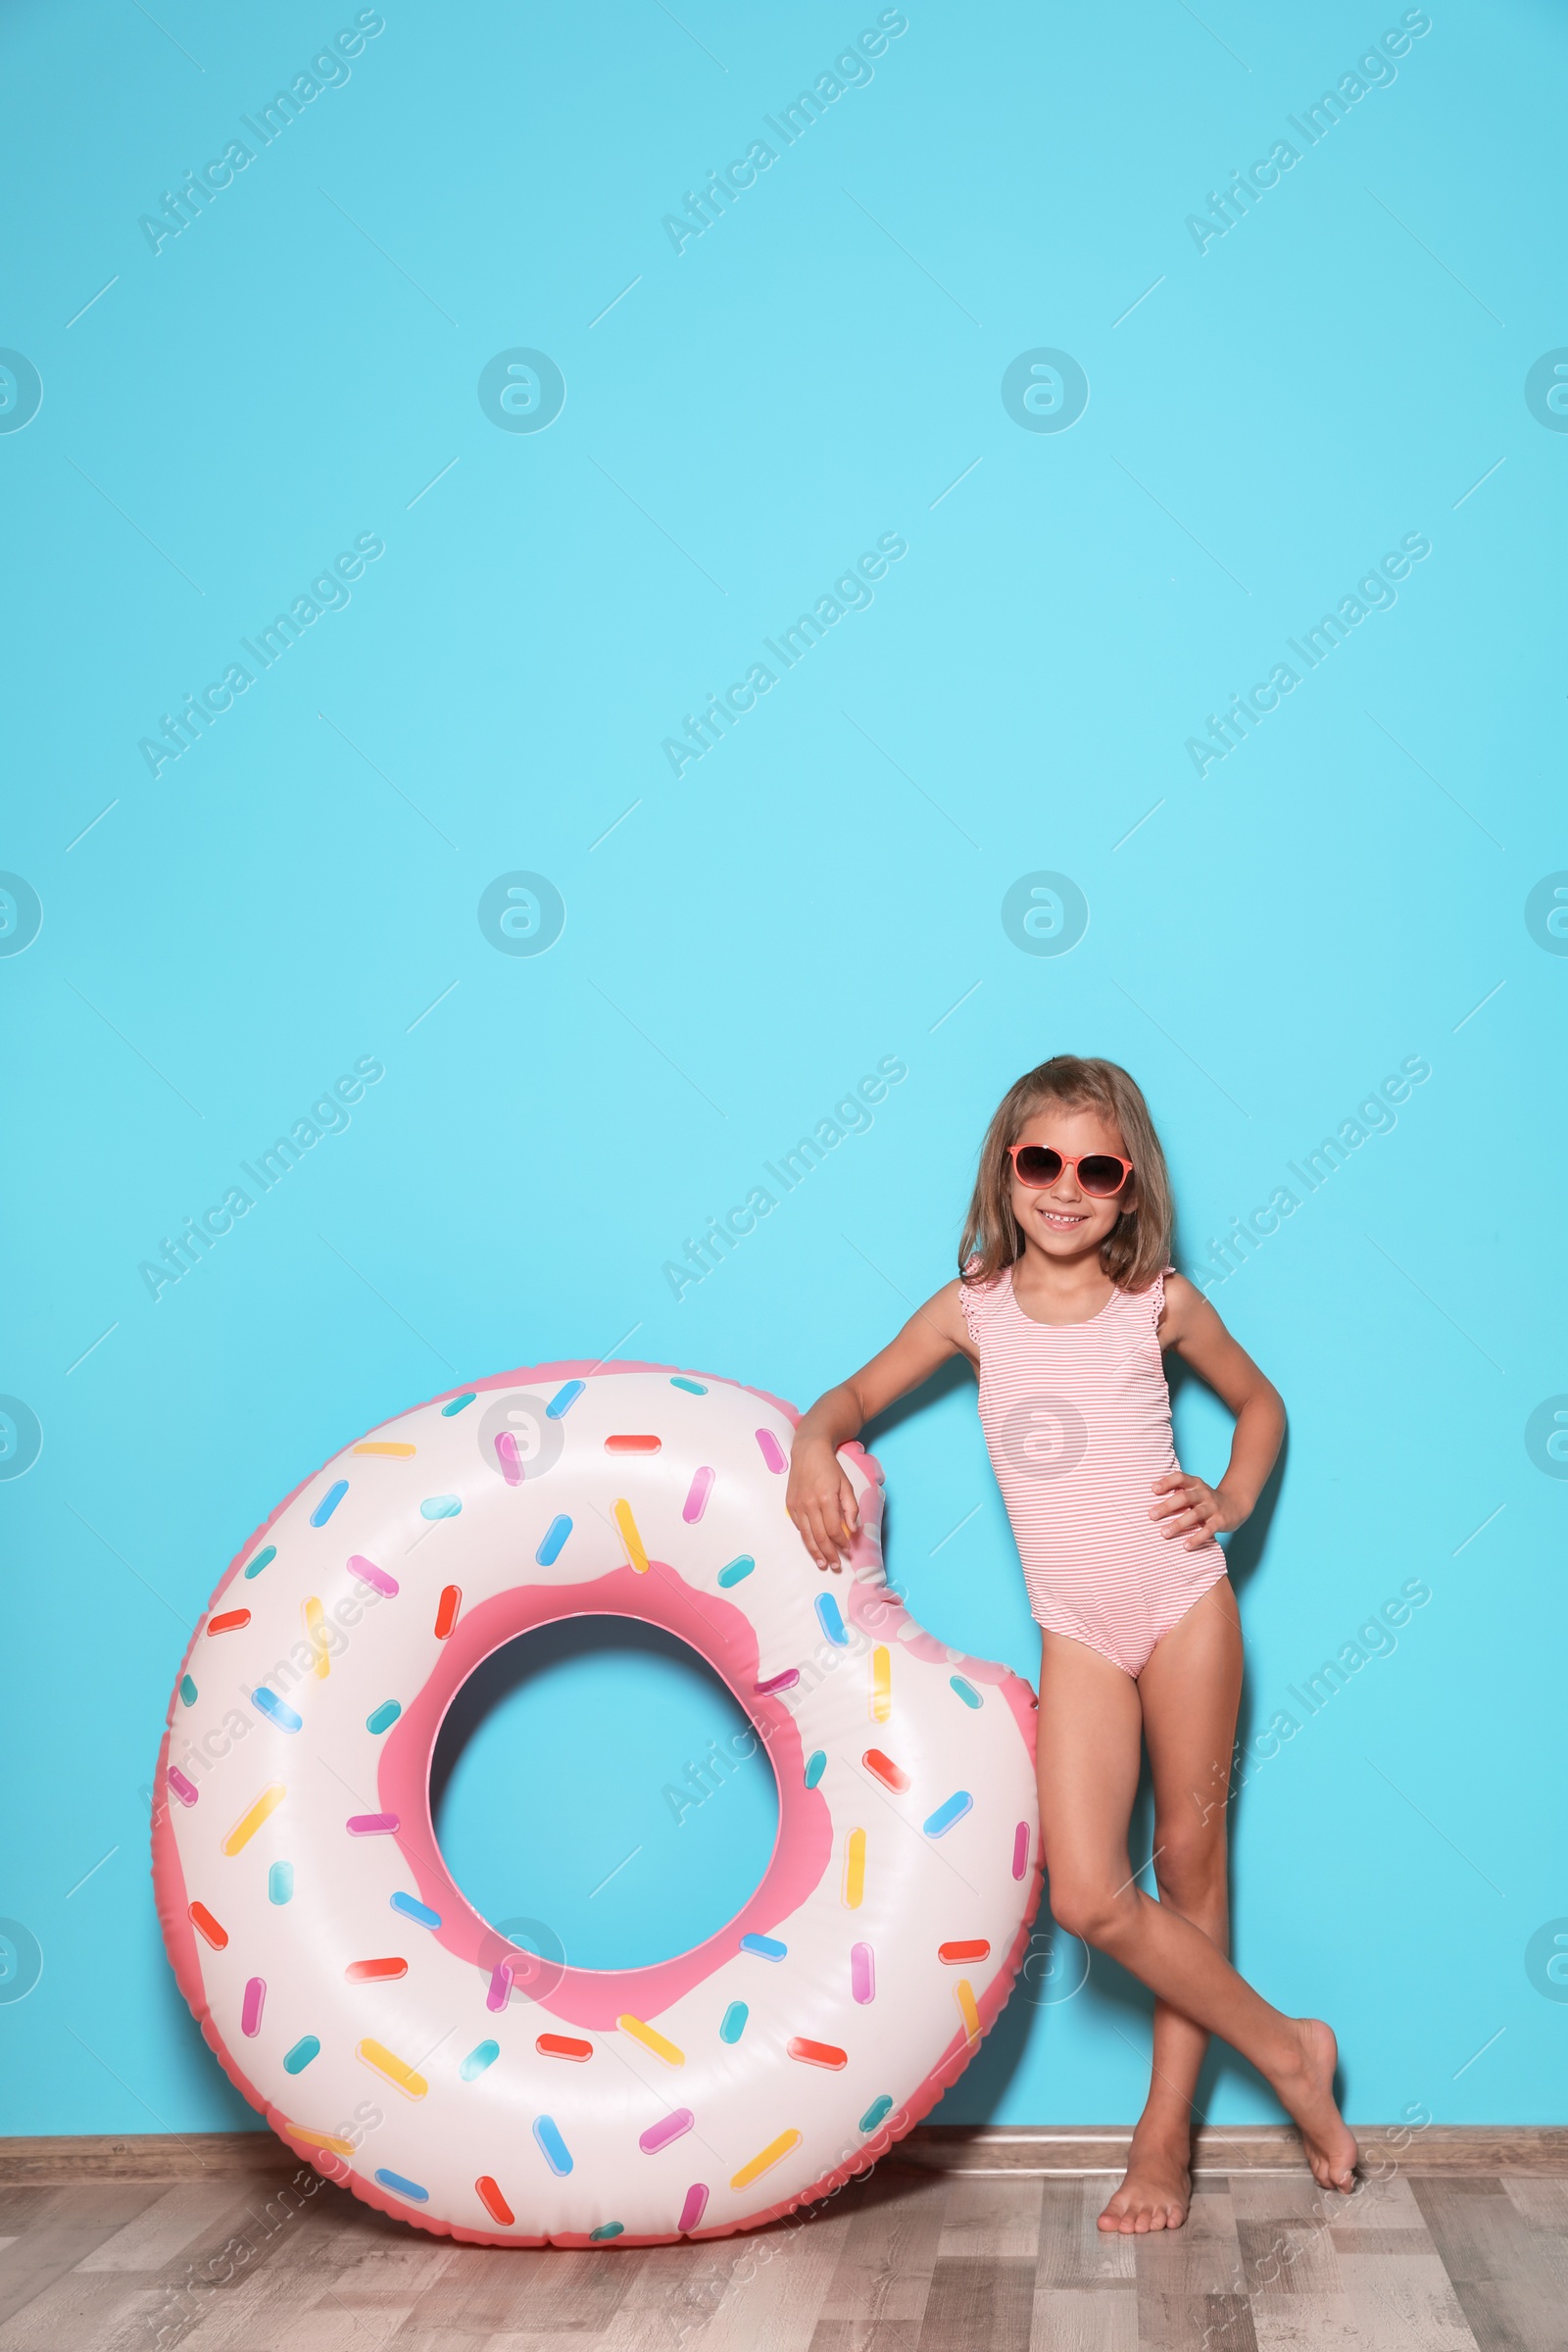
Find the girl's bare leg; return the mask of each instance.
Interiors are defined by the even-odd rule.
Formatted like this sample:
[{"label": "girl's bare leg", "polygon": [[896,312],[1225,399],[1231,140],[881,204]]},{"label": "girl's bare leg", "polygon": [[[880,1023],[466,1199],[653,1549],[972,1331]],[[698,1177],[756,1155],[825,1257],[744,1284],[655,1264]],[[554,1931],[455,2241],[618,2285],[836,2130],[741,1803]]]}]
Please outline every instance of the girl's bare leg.
[{"label": "girl's bare leg", "polygon": [[1205,2033],[1219,2033],[1264,2075],[1300,2131],[1311,2170],[1322,2187],[1351,2188],[1357,2147],[1334,2101],[1332,2081],[1338,2054],[1332,2031],[1320,2021],[1288,2018],[1264,2000],[1236,1972],[1201,1928],[1137,1889],[1127,1854],[1126,1835],[1138,1776],[1143,1710],[1137,1684],[1088,1645],[1047,1632],[1042,1635],[1041,1699],[1037,1734],[1042,1840],[1055,1921],[1128,1968],[1162,2001]]},{"label": "girl's bare leg", "polygon": [[[1232,1587],[1222,1578],[1156,1646],[1137,1685],[1154,1790],[1153,1870],[1160,1901],[1199,1927],[1222,1954],[1228,1949],[1226,1803],[1243,1667],[1241,1628]],[[1100,2227],[1128,2233],[1182,2226],[1189,2206],[1192,2104],[1210,2036],[1162,1999],[1155,2004],[1151,2092],[1133,2138],[1125,2179],[1101,2215]]]}]

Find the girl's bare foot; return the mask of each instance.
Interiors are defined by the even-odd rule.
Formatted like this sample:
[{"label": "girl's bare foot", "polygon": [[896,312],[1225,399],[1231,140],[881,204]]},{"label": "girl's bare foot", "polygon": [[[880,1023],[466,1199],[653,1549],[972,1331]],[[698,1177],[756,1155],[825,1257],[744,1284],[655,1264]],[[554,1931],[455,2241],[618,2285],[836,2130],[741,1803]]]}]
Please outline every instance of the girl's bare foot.
[{"label": "girl's bare foot", "polygon": [[1190,2197],[1190,2134],[1184,2127],[1165,2132],[1141,2129],[1135,2132],[1124,2179],[1099,2217],[1099,2230],[1126,2234],[1177,2229],[1186,2221]]},{"label": "girl's bare foot", "polygon": [[1337,2039],[1327,2023],[1311,2019],[1290,2020],[1292,2034],[1298,2042],[1299,2058],[1272,2079],[1273,2086],[1300,2132],[1310,2169],[1319,2186],[1348,2192],[1353,2188],[1358,2150],[1354,2136],[1345,2123],[1333,2095],[1333,2079],[1337,2063]]}]

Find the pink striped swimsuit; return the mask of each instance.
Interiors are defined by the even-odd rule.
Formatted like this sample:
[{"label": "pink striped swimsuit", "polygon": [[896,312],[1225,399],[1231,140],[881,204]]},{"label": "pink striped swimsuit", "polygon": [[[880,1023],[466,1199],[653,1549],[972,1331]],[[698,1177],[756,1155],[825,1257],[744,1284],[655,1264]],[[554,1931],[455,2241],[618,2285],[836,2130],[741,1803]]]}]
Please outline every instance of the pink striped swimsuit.
[{"label": "pink striped swimsuit", "polygon": [[1010,1269],[987,1286],[961,1285],[959,1301],[979,1356],[979,1413],[993,1466],[1011,1523],[1033,1613],[1042,1628],[1086,1643],[1136,1679],[1164,1633],[1227,1572],[1223,1550],[1212,1538],[1189,1551],[1183,1539],[1167,1540],[1151,1517],[1153,1482],[1176,1469],[1168,1392],[1156,1331],[1163,1305],[1164,1274],[1141,1294],[1117,1291],[1097,1316],[1073,1325],[1053,1326],[1026,1315],[1014,1298]]}]

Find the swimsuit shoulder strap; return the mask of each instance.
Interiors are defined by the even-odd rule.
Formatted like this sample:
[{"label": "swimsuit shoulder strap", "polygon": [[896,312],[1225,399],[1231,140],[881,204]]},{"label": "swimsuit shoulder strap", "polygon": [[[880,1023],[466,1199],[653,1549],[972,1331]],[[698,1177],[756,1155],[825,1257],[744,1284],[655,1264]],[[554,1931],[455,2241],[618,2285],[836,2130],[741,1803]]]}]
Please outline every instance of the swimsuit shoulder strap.
[{"label": "swimsuit shoulder strap", "polygon": [[977,1350],[983,1350],[986,1343],[986,1329],[1010,1291],[1010,1269],[1005,1269],[991,1281],[979,1281],[971,1269],[978,1270],[978,1260],[971,1260],[960,1281],[959,1301],[966,1326]]}]

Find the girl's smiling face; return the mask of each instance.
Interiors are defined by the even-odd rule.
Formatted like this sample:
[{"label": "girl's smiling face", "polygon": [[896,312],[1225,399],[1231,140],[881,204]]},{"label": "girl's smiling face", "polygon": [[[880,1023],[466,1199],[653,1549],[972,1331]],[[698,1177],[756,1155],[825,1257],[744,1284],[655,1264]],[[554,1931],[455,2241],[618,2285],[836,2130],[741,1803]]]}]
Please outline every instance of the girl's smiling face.
[{"label": "girl's smiling face", "polygon": [[[1075,1166],[1064,1166],[1054,1185],[1040,1189],[1021,1184],[1014,1169],[1010,1181],[1011,1209],[1026,1240],[1056,1261],[1072,1261],[1095,1253],[1113,1230],[1122,1211],[1135,1204],[1136,1172],[1128,1177],[1120,1192],[1110,1199],[1089,1197],[1079,1187]],[[1071,1107],[1050,1101],[1031,1113],[1013,1142],[1052,1147],[1069,1160],[1096,1153],[1108,1153],[1124,1159],[1130,1156],[1116,1123],[1094,1106]]]}]

